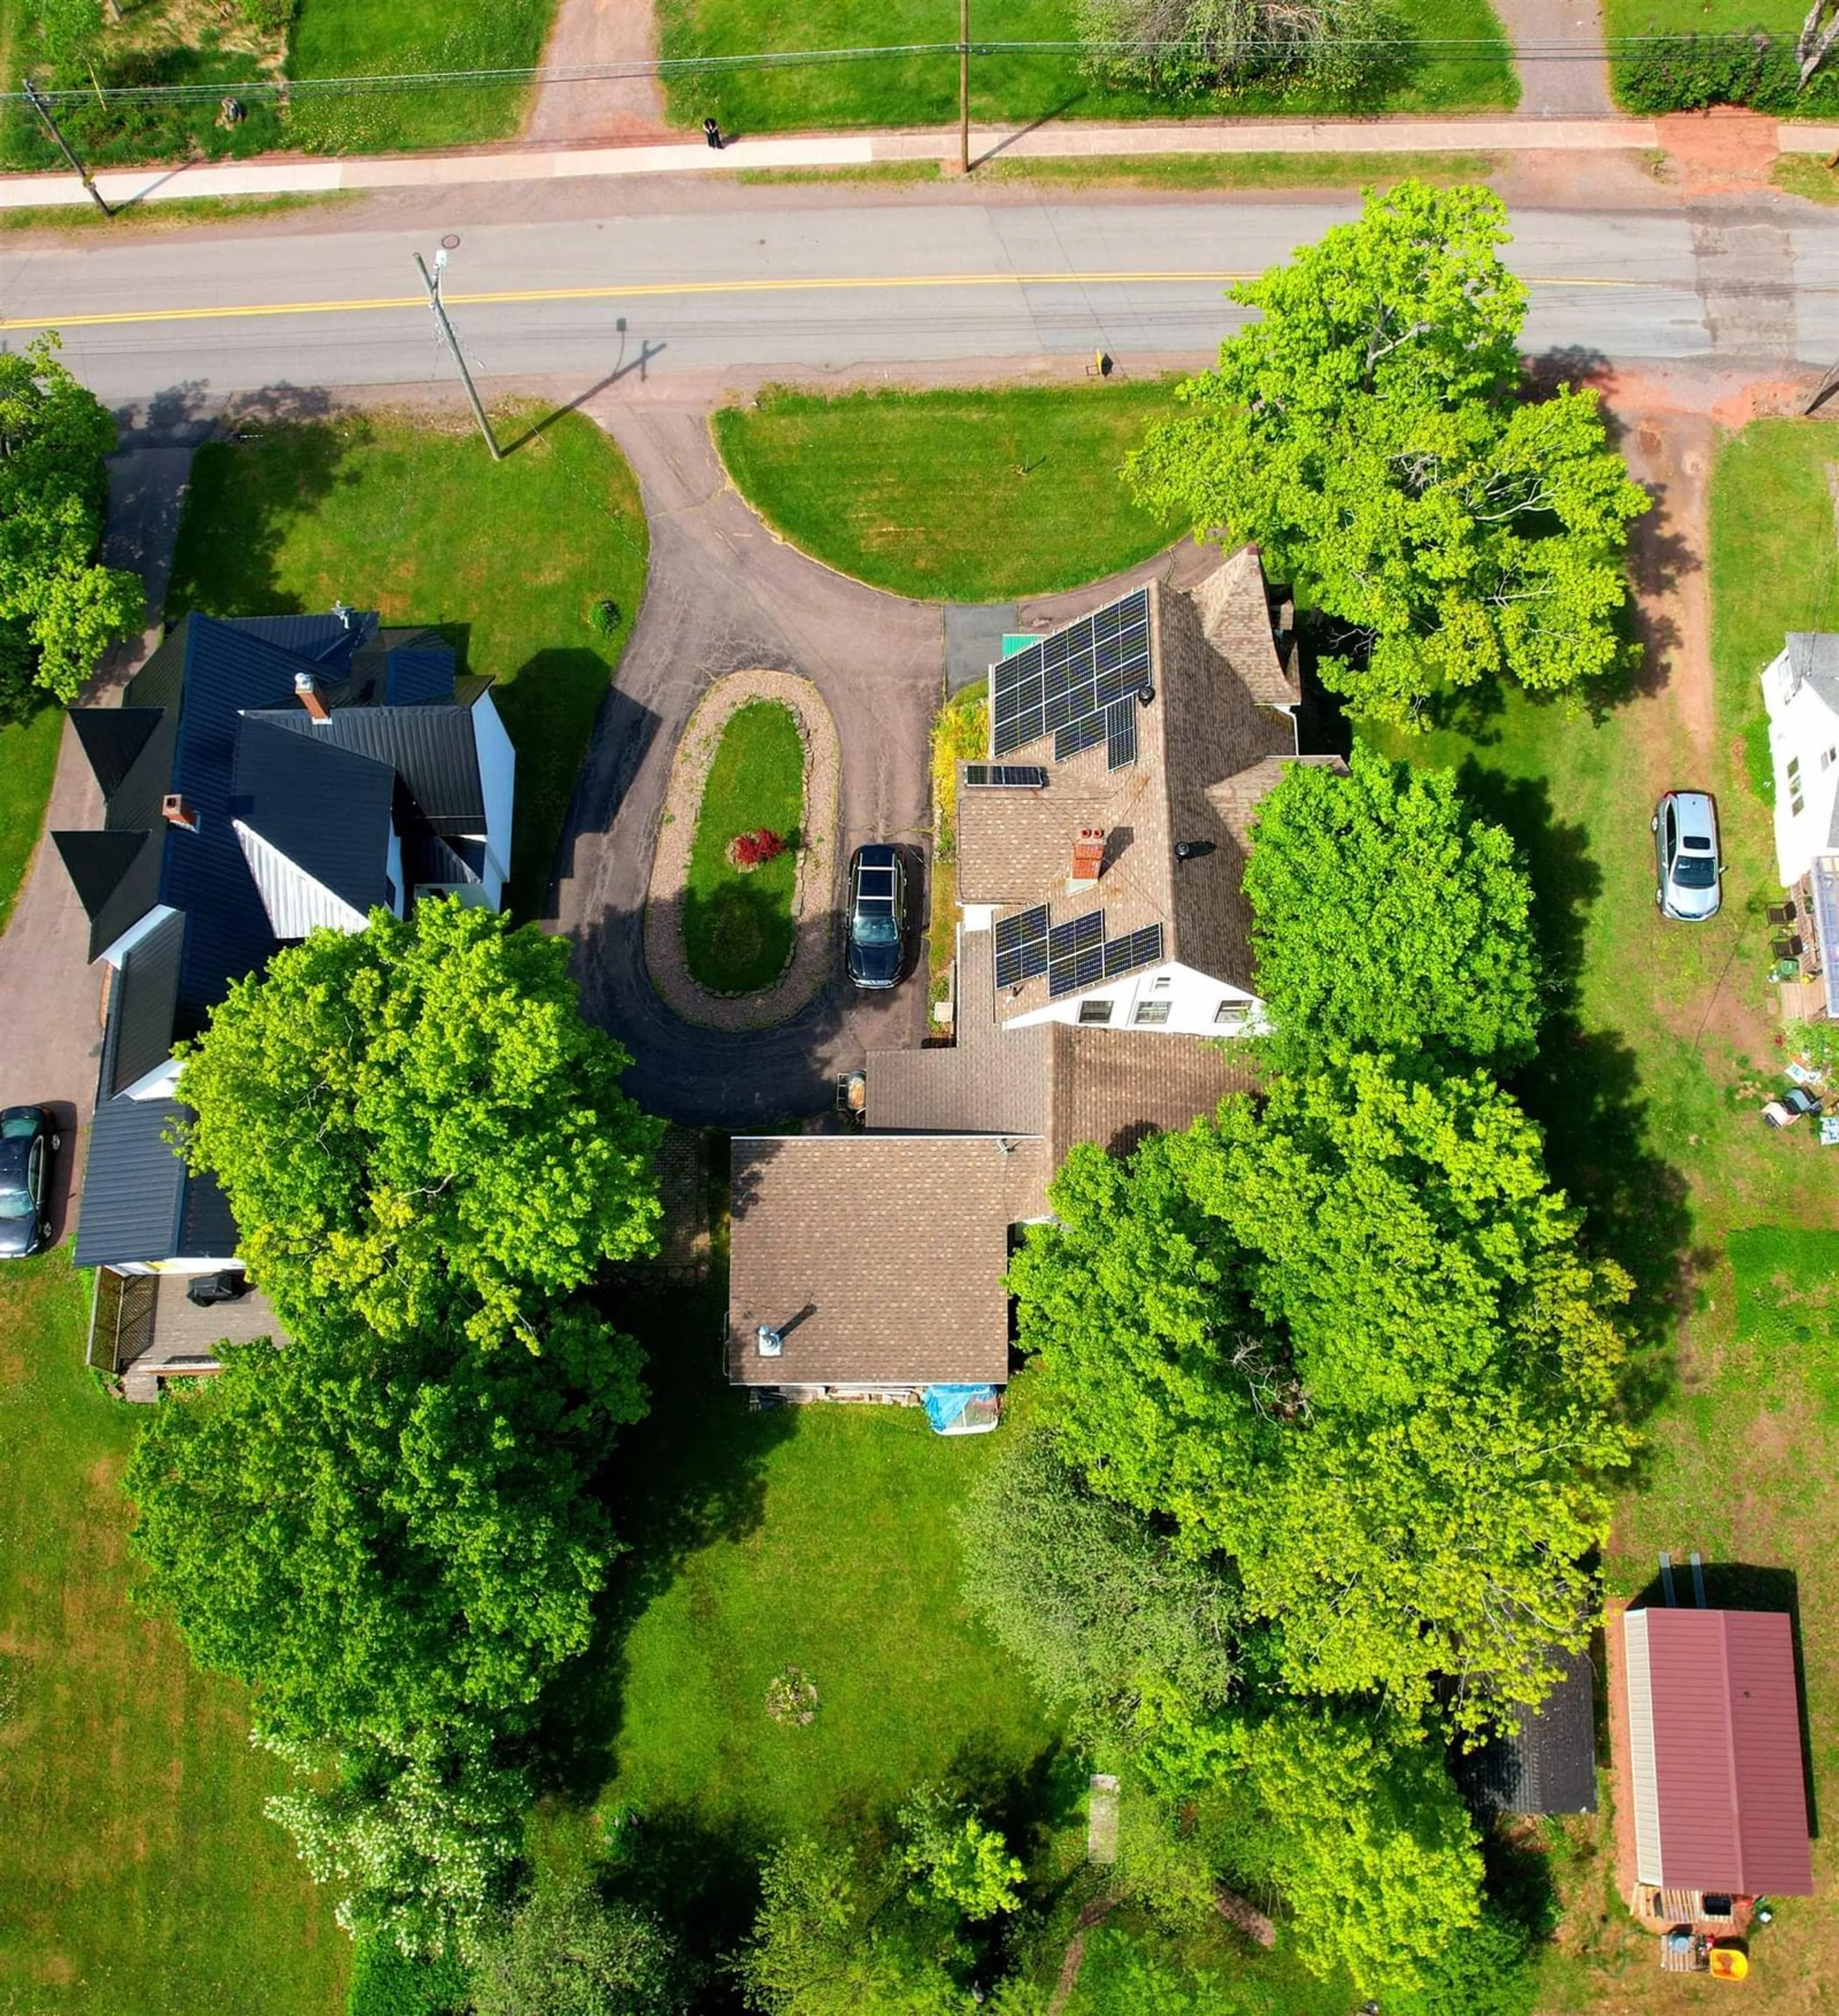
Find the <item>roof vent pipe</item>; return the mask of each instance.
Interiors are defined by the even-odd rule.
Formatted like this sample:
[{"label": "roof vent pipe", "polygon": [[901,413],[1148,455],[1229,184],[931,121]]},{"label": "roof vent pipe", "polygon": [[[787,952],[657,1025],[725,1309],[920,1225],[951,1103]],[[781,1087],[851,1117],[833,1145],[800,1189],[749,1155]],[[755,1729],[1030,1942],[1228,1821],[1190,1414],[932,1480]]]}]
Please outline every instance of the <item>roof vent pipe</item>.
[{"label": "roof vent pipe", "polygon": [[783,1354],[783,1336],[779,1330],[762,1323],[757,1329],[757,1346],[759,1355],[763,1357],[776,1357]]},{"label": "roof vent pipe", "polygon": [[323,700],[318,693],[316,682],[311,671],[303,671],[296,673],[294,682],[296,694],[310,716],[315,722],[324,723],[329,720],[329,714]]},{"label": "roof vent pipe", "polygon": [[332,609],[332,614],[337,617],[343,628],[348,631],[351,627],[351,610],[339,599],[335,599]]}]

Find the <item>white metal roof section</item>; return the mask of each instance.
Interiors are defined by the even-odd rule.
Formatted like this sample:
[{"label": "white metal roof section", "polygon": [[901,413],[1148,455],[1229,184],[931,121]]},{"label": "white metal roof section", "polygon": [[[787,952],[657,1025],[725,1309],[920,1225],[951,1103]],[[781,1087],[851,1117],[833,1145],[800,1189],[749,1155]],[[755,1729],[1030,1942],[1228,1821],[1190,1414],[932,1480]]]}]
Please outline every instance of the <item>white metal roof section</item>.
[{"label": "white metal roof section", "polygon": [[284,941],[303,938],[312,930],[324,927],[351,933],[364,929],[367,919],[239,819],[233,826],[276,938]]}]

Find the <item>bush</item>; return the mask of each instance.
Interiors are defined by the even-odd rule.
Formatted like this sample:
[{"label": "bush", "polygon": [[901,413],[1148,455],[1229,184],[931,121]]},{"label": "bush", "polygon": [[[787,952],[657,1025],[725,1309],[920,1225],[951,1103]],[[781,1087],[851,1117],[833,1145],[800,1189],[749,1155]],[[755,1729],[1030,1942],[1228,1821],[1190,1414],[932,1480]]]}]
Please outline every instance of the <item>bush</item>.
[{"label": "bush", "polygon": [[600,599],[593,603],[589,614],[590,625],[597,634],[610,639],[617,634],[621,618],[621,611],[617,602],[610,599]]},{"label": "bush", "polygon": [[736,837],[731,850],[736,866],[743,869],[757,868],[785,853],[787,844],[783,837],[768,829],[761,829]]},{"label": "bush", "polygon": [[466,1970],[451,1956],[430,1960],[408,1958],[389,1937],[361,1939],[354,1949],[347,2016],[451,2016],[469,2006]]},{"label": "bush", "polygon": [[1772,113],[1809,115],[1839,112],[1839,78],[1823,72],[1814,76],[1804,92],[1798,88],[1797,63],[1793,39],[1756,30],[1746,33],[1663,37],[1618,61],[1615,73],[1616,95],[1627,110],[1646,115],[1700,110],[1718,104],[1744,106]]}]

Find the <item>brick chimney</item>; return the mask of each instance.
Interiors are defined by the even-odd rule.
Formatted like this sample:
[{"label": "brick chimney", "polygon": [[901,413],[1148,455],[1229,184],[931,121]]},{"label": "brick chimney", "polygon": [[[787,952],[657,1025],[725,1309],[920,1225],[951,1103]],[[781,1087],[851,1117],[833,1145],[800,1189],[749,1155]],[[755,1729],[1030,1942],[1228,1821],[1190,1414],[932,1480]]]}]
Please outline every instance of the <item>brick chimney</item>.
[{"label": "brick chimney", "polygon": [[1100,826],[1086,826],[1078,830],[1074,837],[1071,872],[1067,884],[1068,894],[1080,894],[1096,886],[1101,875],[1107,838],[1106,829]]},{"label": "brick chimney", "polygon": [[329,713],[318,692],[313,674],[304,669],[295,675],[295,689],[297,696],[312,719],[317,722],[323,723],[329,720]]},{"label": "brick chimney", "polygon": [[194,833],[199,830],[200,823],[198,816],[181,794],[167,794],[162,799],[162,812],[166,822],[175,826]]}]

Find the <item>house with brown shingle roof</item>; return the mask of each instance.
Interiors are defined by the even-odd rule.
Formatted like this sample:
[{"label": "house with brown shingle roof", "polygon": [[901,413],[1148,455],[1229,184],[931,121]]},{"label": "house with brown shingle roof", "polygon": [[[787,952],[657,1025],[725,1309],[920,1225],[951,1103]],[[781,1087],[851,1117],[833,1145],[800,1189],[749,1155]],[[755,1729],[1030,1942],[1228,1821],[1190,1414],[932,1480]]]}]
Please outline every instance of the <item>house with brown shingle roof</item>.
[{"label": "house with brown shingle roof", "polygon": [[1147,1133],[1182,1128],[1254,1081],[1225,1039],[1259,1027],[1243,877],[1252,817],[1289,762],[1323,759],[1298,753],[1300,685],[1286,610],[1267,589],[1255,548],[1228,556],[1185,592],[1152,581],[992,668],[990,757],[960,767],[957,853],[959,913],[951,1046],[869,1053],[862,1135],[736,1139],[727,1365],[731,1381],[797,1398],[908,1398],[931,1384],[1006,1382],[1010,1323],[1004,1277],[1016,1227],[1049,1217],[1048,1182],[1076,1142],[1127,1155]]}]

